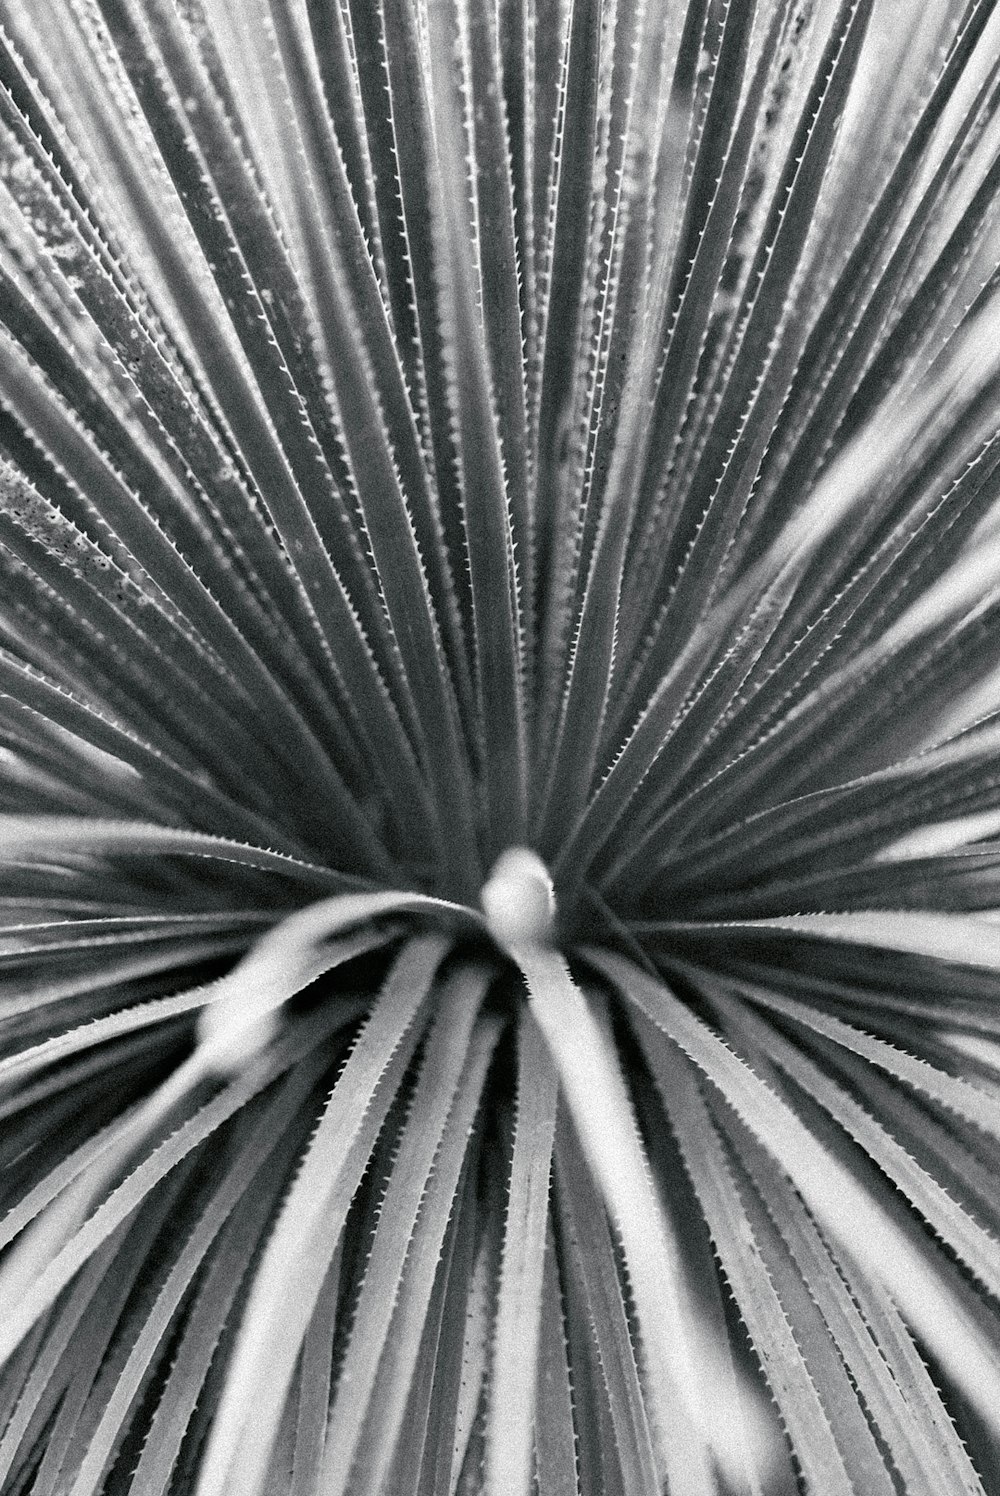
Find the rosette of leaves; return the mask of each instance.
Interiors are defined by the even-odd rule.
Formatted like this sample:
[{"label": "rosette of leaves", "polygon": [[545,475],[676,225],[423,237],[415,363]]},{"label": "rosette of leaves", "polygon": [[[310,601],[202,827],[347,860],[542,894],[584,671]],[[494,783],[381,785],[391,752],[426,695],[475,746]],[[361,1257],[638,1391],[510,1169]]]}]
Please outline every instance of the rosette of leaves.
[{"label": "rosette of leaves", "polygon": [[1000,1004],[1000,533],[999,18],[986,0],[328,0],[5,0],[0,3],[0,758],[0,1165],[0,1491],[64,1495],[712,1496],[953,1496],[1000,1492]]}]

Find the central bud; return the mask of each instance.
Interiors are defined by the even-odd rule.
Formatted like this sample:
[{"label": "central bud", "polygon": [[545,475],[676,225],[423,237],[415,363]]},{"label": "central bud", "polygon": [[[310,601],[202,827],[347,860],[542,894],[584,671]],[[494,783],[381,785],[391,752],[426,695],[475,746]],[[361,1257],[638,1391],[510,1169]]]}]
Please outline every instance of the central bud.
[{"label": "central bud", "polygon": [[481,891],[480,898],[490,932],[502,947],[549,943],[553,935],[556,909],[553,883],[545,865],[535,851],[517,845],[505,850],[496,861]]}]

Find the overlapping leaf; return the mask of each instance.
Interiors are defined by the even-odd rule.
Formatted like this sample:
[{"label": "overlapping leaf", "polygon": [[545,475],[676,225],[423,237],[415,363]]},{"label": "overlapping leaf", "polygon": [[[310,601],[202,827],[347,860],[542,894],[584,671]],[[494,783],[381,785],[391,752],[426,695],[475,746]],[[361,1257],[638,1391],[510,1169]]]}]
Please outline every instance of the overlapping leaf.
[{"label": "overlapping leaf", "polygon": [[[337,1491],[346,1496],[732,1496],[1000,1493],[1000,1220],[994,1190],[1000,1133],[998,664],[1000,13],[991,0],[934,1],[903,22],[891,0],[164,0],[0,0],[0,1492],[100,1496]],[[544,866],[477,902],[495,858],[522,843]]]}]

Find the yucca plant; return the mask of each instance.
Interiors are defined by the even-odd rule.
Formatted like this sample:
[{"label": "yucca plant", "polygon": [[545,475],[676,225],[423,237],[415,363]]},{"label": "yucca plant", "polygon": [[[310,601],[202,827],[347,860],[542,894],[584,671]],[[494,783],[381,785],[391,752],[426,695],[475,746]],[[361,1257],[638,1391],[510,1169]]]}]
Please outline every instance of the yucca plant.
[{"label": "yucca plant", "polygon": [[0,1181],[0,1492],[50,1496],[530,1496],[943,1496],[1000,1493],[1000,507],[1000,15],[989,0],[0,0],[0,796]]}]

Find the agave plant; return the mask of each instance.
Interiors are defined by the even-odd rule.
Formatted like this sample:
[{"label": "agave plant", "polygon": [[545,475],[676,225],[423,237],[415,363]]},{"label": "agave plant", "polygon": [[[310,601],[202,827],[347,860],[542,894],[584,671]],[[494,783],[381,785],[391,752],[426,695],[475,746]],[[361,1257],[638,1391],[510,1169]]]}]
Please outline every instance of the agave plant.
[{"label": "agave plant", "polygon": [[1000,15],[981,0],[238,0],[0,0],[0,758],[0,1116],[0,1492],[61,1496],[530,1496],[969,1496],[1000,1492],[1000,774]]}]

